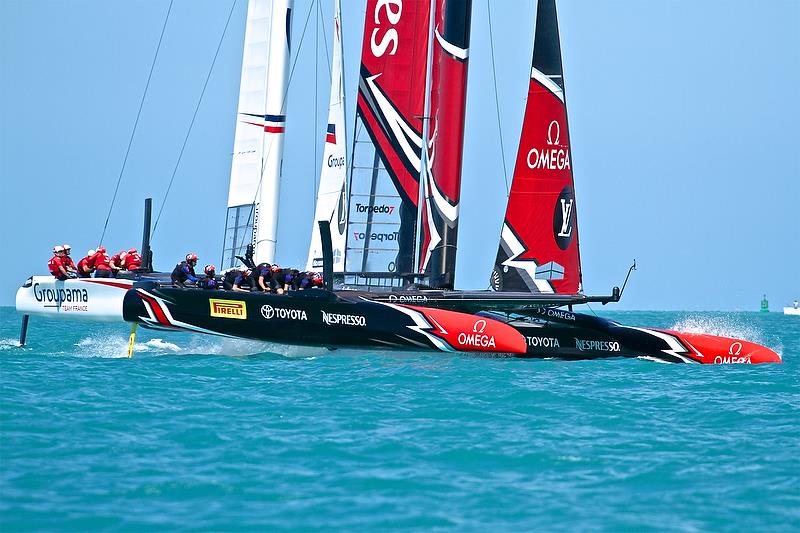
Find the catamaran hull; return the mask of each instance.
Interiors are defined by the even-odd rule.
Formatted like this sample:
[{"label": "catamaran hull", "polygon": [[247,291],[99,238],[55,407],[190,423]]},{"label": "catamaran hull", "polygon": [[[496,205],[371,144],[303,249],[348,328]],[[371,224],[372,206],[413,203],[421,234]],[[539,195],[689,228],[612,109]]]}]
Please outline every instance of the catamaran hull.
[{"label": "catamaran hull", "polygon": [[79,279],[57,280],[51,276],[33,276],[27,280],[23,286],[18,289],[16,296],[16,308],[18,312],[31,315],[95,321],[122,322],[123,299],[127,291],[132,288],[134,281],[126,279],[91,278]]},{"label": "catamaran hull", "polygon": [[466,313],[438,307],[435,299],[427,299],[426,305],[377,300],[375,295],[351,291],[330,292],[322,290],[301,291],[282,295],[152,287],[144,284],[129,291],[124,298],[123,315],[126,321],[139,323],[150,328],[179,330],[304,346],[355,347],[408,350],[427,350],[456,353],[505,354],[518,357],[578,360],[617,357],[644,357],[666,362],[685,363],[749,363],[780,362],[780,357],[773,351],[755,344],[735,339],[626,326],[601,318],[548,307],[531,308],[529,316],[512,319],[496,313]]}]

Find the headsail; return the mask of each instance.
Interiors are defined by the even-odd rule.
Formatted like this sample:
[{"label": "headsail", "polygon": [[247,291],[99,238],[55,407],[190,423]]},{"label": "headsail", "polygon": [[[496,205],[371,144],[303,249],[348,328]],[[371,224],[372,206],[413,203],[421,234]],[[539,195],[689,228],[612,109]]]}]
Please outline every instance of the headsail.
[{"label": "headsail", "polygon": [[424,176],[424,203],[422,209],[420,235],[419,272],[427,274],[428,285],[440,288],[453,288],[454,281],[459,208],[470,30],[472,0],[436,0],[429,113],[427,167]]},{"label": "headsail", "polygon": [[494,290],[552,293],[576,293],[581,291],[581,273],[579,252],[576,207],[560,48],[555,0],[538,0],[531,78],[521,137],[515,165],[514,176],[491,282]]},{"label": "headsail", "polygon": [[404,2],[397,0],[368,0],[367,5],[359,83],[351,179],[346,265],[347,272],[379,272],[397,274],[413,272],[421,151],[430,7],[428,1]]},{"label": "headsail", "polygon": [[286,92],[290,43],[290,25],[293,0],[249,0],[236,128],[234,144],[222,264],[225,269],[237,264],[235,255],[243,255],[247,245],[254,244],[256,261],[272,261],[274,257],[277,231],[277,208],[285,126]]},{"label": "headsail", "polygon": [[344,271],[344,257],[347,227],[346,148],[343,72],[343,61],[341,33],[341,15],[340,0],[336,0],[335,5],[331,83],[328,123],[326,134],[314,222],[312,226],[311,242],[306,266],[307,270],[321,269],[323,265],[322,260],[322,248],[317,221],[330,221],[333,255],[333,272],[340,272]]}]

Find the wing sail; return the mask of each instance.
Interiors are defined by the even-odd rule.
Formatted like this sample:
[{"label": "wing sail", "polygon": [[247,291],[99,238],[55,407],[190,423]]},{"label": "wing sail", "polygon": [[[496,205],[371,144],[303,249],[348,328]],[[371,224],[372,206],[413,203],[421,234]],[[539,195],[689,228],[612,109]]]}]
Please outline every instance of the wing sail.
[{"label": "wing sail", "polygon": [[502,291],[524,291],[546,293],[573,294],[581,292],[581,274],[576,207],[562,65],[555,0],[538,0],[533,57],[528,97],[511,190],[502,229],[500,243],[491,280],[492,289]]},{"label": "wing sail", "polygon": [[285,126],[286,90],[290,47],[289,34],[293,0],[249,0],[248,7],[238,108],[228,200],[226,227],[223,248],[222,269],[237,265],[236,255],[243,256],[247,245],[253,244],[255,261],[272,261],[274,257],[277,231],[277,208]]},{"label": "wing sail", "polygon": [[344,256],[347,226],[347,204],[346,177],[347,169],[345,125],[344,90],[342,75],[343,61],[341,31],[341,15],[340,0],[336,0],[335,7],[329,112],[314,222],[312,228],[311,242],[306,266],[306,270],[317,270],[323,267],[322,246],[318,226],[319,221],[330,221],[333,255],[333,272],[344,272]]},{"label": "wing sail", "polygon": [[422,131],[430,6],[428,2],[407,2],[380,0],[368,0],[367,5],[358,91],[357,109],[352,160],[346,253],[346,272],[384,273],[390,276],[413,272],[422,143]]}]

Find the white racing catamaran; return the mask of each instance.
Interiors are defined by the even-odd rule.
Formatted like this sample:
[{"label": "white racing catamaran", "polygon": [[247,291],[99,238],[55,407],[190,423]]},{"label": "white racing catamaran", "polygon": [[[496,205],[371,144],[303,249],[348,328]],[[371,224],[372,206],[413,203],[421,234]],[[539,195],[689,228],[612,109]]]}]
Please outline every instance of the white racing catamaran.
[{"label": "white racing catamaran", "polygon": [[[577,304],[618,302],[622,292],[616,287],[608,297],[582,294],[577,210],[555,0],[538,0],[529,89],[513,179],[490,282],[491,290],[454,290],[472,0],[367,0],[351,153],[347,153],[340,9],[337,0],[334,21],[330,107],[315,215],[306,268],[324,270],[325,287],[279,294],[174,288],[164,276],[143,270],[127,279],[54,281],[52,277],[34,276],[17,292],[17,309],[24,314],[125,321],[155,329],[178,330],[270,341],[292,345],[504,354],[533,358],[591,359],[614,357],[642,357],[677,363],[780,363],[780,356],[768,348],[740,339],[630,326],[572,310]],[[278,190],[284,134],[291,0],[250,0],[222,266],[233,267],[241,257],[249,264],[274,260]]]}]

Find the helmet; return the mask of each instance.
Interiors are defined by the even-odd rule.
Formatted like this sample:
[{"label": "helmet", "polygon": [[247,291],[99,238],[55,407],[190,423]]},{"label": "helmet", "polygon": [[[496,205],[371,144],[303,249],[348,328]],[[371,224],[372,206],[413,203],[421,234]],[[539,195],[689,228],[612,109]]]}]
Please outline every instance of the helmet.
[{"label": "helmet", "polygon": [[249,268],[248,268],[244,270],[243,273],[245,276],[246,277],[251,275],[252,274],[252,270]]},{"label": "helmet", "polygon": [[58,245],[53,248],[53,252],[55,253],[59,253],[64,251],[64,247],[62,245]]},{"label": "helmet", "polygon": [[323,279],[322,275],[318,273],[314,273],[312,276],[312,283],[315,285],[322,285],[323,283]]},{"label": "helmet", "polygon": [[62,246],[64,250],[65,251],[69,251],[71,250],[71,246],[68,244],[63,244]]},{"label": "helmet", "polygon": [[87,251],[87,257],[89,257],[95,255],[96,251],[97,250],[91,249]]},{"label": "helmet", "polygon": [[185,257],[185,260],[188,262],[197,262],[198,258],[196,254],[192,253],[188,253]]},{"label": "helmet", "polygon": [[271,265],[270,269],[272,272],[276,272],[282,269],[281,268],[279,265],[275,264]]},{"label": "helmet", "polygon": [[99,246],[96,251],[96,253],[106,253],[106,250],[104,246]]},{"label": "helmet", "polygon": [[138,253],[137,249],[135,248],[130,248],[127,252],[127,253],[132,254]]},{"label": "helmet", "polygon": [[214,265],[206,265],[204,268],[204,272],[208,275],[210,275],[216,270]]}]

